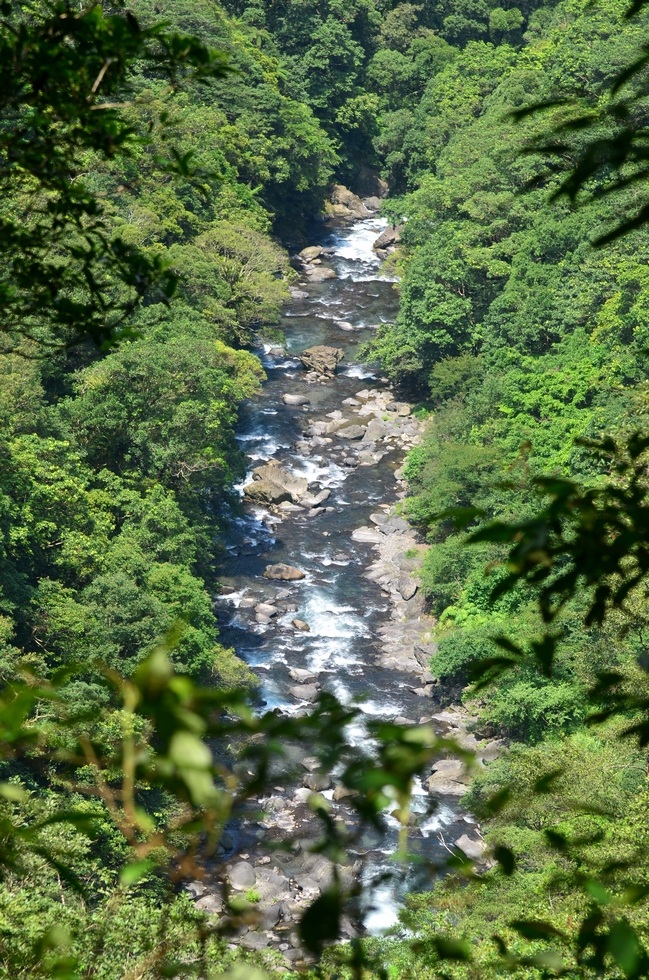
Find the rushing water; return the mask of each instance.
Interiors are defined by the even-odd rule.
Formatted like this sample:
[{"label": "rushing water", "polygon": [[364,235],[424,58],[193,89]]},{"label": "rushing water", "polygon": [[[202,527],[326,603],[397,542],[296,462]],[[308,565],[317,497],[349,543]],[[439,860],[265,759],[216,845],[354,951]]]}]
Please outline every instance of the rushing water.
[{"label": "rushing water", "polygon": [[[309,298],[288,305],[282,319],[286,356],[262,355],[268,378],[261,393],[243,408],[238,436],[251,468],[272,457],[296,474],[333,492],[319,516],[308,516],[308,512],[279,516],[257,506],[246,505],[244,515],[232,520],[219,578],[234,591],[218,601],[222,641],[235,647],[260,678],[265,706],[292,713],[304,707],[290,693],[289,669],[303,666],[319,674],[318,682],[345,703],[358,702],[364,714],[387,719],[402,716],[415,720],[430,712],[430,703],[412,693],[413,676],[376,667],[377,628],[389,618],[389,601],[377,585],[363,578],[363,570],[373,558],[372,546],[352,542],[351,535],[382,504],[395,501],[394,469],[402,463],[402,452],[388,453],[378,465],[350,468],[343,463],[349,449],[336,440],[304,457],[295,448],[307,419],[321,419],[363,388],[386,387],[379,375],[355,361],[356,350],[378,324],[395,319],[398,303],[392,280],[384,276],[371,245],[386,223],[375,217],[324,234],[319,243],[336,249],[330,261],[338,278],[304,286]],[[426,887],[430,877],[414,862],[402,875],[368,890],[364,923],[369,932],[379,932],[395,922],[397,902],[404,891]],[[466,830],[466,825],[452,828],[454,822],[466,820],[449,801],[442,801],[435,814],[425,819],[412,836],[410,850],[434,861],[442,845],[437,837],[441,830],[452,840]],[[318,343],[343,348],[346,353],[334,380],[326,384],[305,384],[303,367],[295,355]],[[395,871],[388,858],[395,845],[399,824],[388,816],[389,833],[380,841],[368,839],[369,859],[364,872],[367,880],[386,870]],[[265,566],[278,561],[297,566],[307,573],[299,583],[268,582],[261,577]],[[296,606],[266,625],[256,623],[252,604],[270,597]],[[281,397],[285,392],[309,396],[308,409],[285,406]],[[421,786],[416,788],[412,809],[424,815],[430,800]],[[310,633],[296,631],[290,624],[296,616],[310,624]],[[366,738],[361,719],[351,730],[350,739]],[[334,325],[336,320],[352,323],[354,331],[345,331]]]}]

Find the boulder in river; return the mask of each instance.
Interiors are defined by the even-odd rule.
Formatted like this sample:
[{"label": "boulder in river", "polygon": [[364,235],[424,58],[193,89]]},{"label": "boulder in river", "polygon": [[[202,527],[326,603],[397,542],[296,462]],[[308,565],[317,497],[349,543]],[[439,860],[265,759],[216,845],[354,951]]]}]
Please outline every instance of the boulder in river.
[{"label": "boulder in river", "polygon": [[329,498],[331,493],[330,489],[326,488],[315,495],[306,494],[301,499],[302,505],[312,508],[316,508]]},{"label": "boulder in river", "polygon": [[275,462],[275,460],[253,469],[253,483],[244,487],[244,493],[249,496],[248,490],[258,482],[268,482],[279,486],[290,494],[290,499],[295,503],[299,503],[301,497],[307,493],[309,484],[305,478],[295,476]]},{"label": "boulder in river", "polygon": [[317,699],[319,691],[317,684],[301,684],[299,685],[291,686],[289,690],[292,696],[299,700],[304,700],[309,702],[313,702]]},{"label": "boulder in river", "polygon": [[292,581],[300,580],[305,578],[305,573],[298,568],[282,563],[267,565],[263,573],[263,577],[271,580]]},{"label": "boulder in river", "polygon": [[309,773],[303,777],[303,785],[314,792],[321,792],[330,788],[332,784],[331,777],[327,774]]},{"label": "boulder in river", "polygon": [[386,427],[383,421],[376,419],[372,419],[368,424],[367,429],[363,438],[363,442],[375,442],[384,437],[386,433]]},{"label": "boulder in river", "polygon": [[337,365],[344,357],[344,351],[339,348],[330,347],[322,345],[317,345],[302,352],[300,359],[306,368],[310,370],[314,370],[319,375],[334,375]]},{"label": "boulder in river", "polygon": [[368,210],[373,211],[379,211],[381,207],[382,203],[380,198],[376,196],[371,196],[362,199],[362,202]]},{"label": "boulder in river", "polygon": [[308,246],[300,251],[299,256],[304,262],[310,262],[319,257],[323,250],[323,246],[316,245],[314,246]]},{"label": "boulder in river", "polygon": [[292,624],[296,629],[307,632],[310,631],[310,626],[305,622],[299,619],[293,619]]},{"label": "boulder in river", "polygon": [[372,523],[378,526],[386,524],[388,519],[386,513],[376,512],[371,514],[369,518]]},{"label": "boulder in river", "polygon": [[334,185],[330,194],[331,212],[339,217],[353,219],[369,217],[371,213],[365,206],[357,195],[343,185]]},{"label": "boulder in river", "polygon": [[349,788],[345,786],[340,782],[335,788],[333,794],[333,800],[337,802],[346,798],[357,795],[357,791]]},{"label": "boulder in river", "polygon": [[483,841],[475,841],[468,837],[469,836],[465,834],[455,841],[455,846],[461,849],[467,857],[474,861],[478,861],[482,859],[487,848]]},{"label": "boulder in river", "polygon": [[310,399],[304,395],[288,393],[282,394],[282,400],[286,405],[293,406],[302,406],[310,403]]},{"label": "boulder in river", "polygon": [[257,871],[256,882],[256,889],[260,895],[260,899],[262,903],[272,900],[276,900],[288,895],[290,892],[290,885],[288,880],[283,876],[266,869],[261,869]]},{"label": "boulder in river", "polygon": [[433,774],[427,779],[429,792],[436,795],[461,796],[467,791],[469,779],[464,763],[457,759],[442,759],[435,764]]},{"label": "boulder in river", "polygon": [[233,889],[245,891],[254,886],[256,878],[255,871],[252,865],[246,861],[240,861],[233,866],[228,873],[228,879],[230,884]]},{"label": "boulder in river", "polygon": [[367,427],[356,424],[352,424],[338,429],[336,433],[338,438],[349,440],[354,440],[363,438]]},{"label": "boulder in river", "polygon": [[276,616],[279,611],[277,607],[270,603],[262,602],[255,606],[255,612],[262,615],[270,617]]},{"label": "boulder in river", "polygon": [[291,299],[296,301],[299,300],[307,299],[309,296],[308,292],[299,289],[295,287],[289,287]]},{"label": "boulder in river", "polygon": [[334,325],[338,328],[348,332],[353,331],[354,327],[349,321],[339,320],[335,320]]},{"label": "boulder in river", "polygon": [[335,271],[327,266],[315,266],[309,265],[304,271],[310,282],[318,284],[327,280],[337,278]]},{"label": "boulder in river", "polygon": [[400,241],[400,232],[403,226],[402,224],[389,226],[378,236],[373,245],[373,249],[384,249],[389,246],[394,245]]},{"label": "boulder in river", "polygon": [[279,504],[285,501],[292,501],[292,495],[286,488],[281,486],[277,483],[266,480],[256,480],[244,487],[244,495],[249,499],[260,503],[271,504]]},{"label": "boulder in river", "polygon": [[295,668],[289,671],[289,677],[299,684],[305,684],[314,683],[317,679],[317,674],[305,668]]},{"label": "boulder in river", "polygon": [[249,932],[240,939],[240,944],[242,948],[252,951],[258,951],[264,949],[269,946],[270,938],[264,934],[266,933],[254,932]]},{"label": "boulder in river", "polygon": [[383,535],[378,529],[364,526],[354,530],[351,535],[352,540],[360,543],[377,544],[383,540]]}]

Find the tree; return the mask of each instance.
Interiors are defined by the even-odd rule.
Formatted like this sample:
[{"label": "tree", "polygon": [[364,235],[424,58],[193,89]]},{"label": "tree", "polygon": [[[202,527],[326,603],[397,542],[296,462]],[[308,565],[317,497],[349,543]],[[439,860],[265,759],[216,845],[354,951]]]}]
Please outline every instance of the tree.
[{"label": "tree", "polygon": [[[28,11],[11,1],[3,5],[0,27],[0,184],[4,209],[0,219],[0,328],[13,348],[26,336],[51,349],[88,337],[100,345],[112,343],[124,329],[124,320],[148,290],[158,287],[167,298],[173,294],[175,278],[157,258],[111,235],[99,198],[86,186],[83,176],[93,155],[106,160],[129,156],[140,137],[122,115],[122,107],[132,96],[130,73],[135,62],[143,63],[150,72],[166,79],[171,91],[189,77],[197,81],[223,77],[228,70],[226,55],[212,50],[187,35],[167,31],[160,23],[142,27],[134,16],[120,7],[107,14],[100,5],[78,8],[63,2],[37,4]],[[165,165],[170,171],[188,173],[188,160],[172,150]],[[166,113],[157,122],[164,127]]]}]

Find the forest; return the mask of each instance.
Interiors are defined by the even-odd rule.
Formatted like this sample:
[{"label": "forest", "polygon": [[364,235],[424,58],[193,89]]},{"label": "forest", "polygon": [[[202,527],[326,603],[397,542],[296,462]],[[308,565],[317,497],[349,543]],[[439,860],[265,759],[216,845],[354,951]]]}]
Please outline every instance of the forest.
[{"label": "forest", "polygon": [[[327,978],[648,977],[649,973],[648,674],[649,241],[647,188],[649,9],[628,0],[251,0],[133,0],[84,6],[72,0],[6,1],[0,8],[0,795],[0,972],[17,980],[223,977],[256,980],[285,973]],[[366,755],[349,746],[345,732],[355,713],[325,692],[310,715],[288,719],[260,709],[256,672],[220,636],[215,604],[224,539],[248,465],[236,436],[242,408],[264,389],[259,339],[281,342],[276,326],[298,276],[292,257],[322,225],[334,184],[365,197],[380,178],[388,190],[380,214],[399,229],[400,243],[382,265],[398,297],[398,312],[359,351],[415,409],[424,439],[405,458],[407,494],[398,507],[424,544],[418,586],[436,623],[431,670],[440,706],[462,703],[481,738],[499,739],[508,750],[474,774],[461,805],[479,820],[491,861],[481,868],[455,847],[444,870],[431,869],[429,889],[408,894],[391,934],[340,941],[339,921],[362,887],[335,879],[305,913],[298,930],[311,956],[299,965],[229,941],[252,917],[259,895],[228,896],[219,922],[197,907],[185,886],[205,856],[222,858],[229,822],[279,776],[284,743],[308,741],[353,791],[359,819],[377,827],[391,798],[406,829],[413,781],[441,751],[471,761],[465,749],[420,729],[375,721]],[[323,828],[314,850],[338,862],[346,841],[323,796],[309,802]]]}]

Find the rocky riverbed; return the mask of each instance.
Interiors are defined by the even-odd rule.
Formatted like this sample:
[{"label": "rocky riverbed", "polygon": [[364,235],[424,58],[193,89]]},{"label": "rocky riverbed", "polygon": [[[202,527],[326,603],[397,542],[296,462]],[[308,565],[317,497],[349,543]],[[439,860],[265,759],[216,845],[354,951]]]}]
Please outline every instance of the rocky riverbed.
[{"label": "rocky riverbed", "polygon": [[[451,735],[485,761],[495,757],[502,746],[471,735],[472,721],[460,707],[442,707],[443,692],[434,673],[433,621],[418,590],[417,568],[426,546],[398,512],[405,493],[402,470],[405,454],[421,439],[421,423],[378,373],[355,362],[356,348],[379,323],[396,316],[397,300],[390,277],[381,276],[382,247],[390,238],[384,220],[354,213],[341,199],[334,217],[346,222],[322,233],[322,240],[294,258],[303,275],[282,321],[284,341],[265,345],[263,357],[268,379],[260,396],[244,407],[239,437],[251,464],[241,489],[243,512],[233,516],[220,578],[225,588],[217,601],[222,641],[235,647],[259,677],[265,708],[292,715],[307,712],[322,690],[331,690],[343,703],[357,704],[362,713],[349,738],[366,740],[363,718],[390,718],[404,724],[430,722],[438,733]],[[191,886],[197,905],[218,917],[221,910],[223,886],[253,898],[254,909],[244,916],[230,940],[251,949],[265,949],[287,968],[308,958],[299,943],[295,926],[304,908],[324,888],[334,872],[327,859],[308,850],[315,831],[308,796],[315,790],[328,798],[334,817],[353,831],[356,819],[346,788],[334,777],[321,774],[303,747],[291,747],[302,778],[279,785],[226,834],[224,870]],[[425,783],[415,788],[410,850],[435,863],[449,844],[458,843],[471,857],[481,857],[484,849],[476,821],[457,806],[470,778],[460,762],[446,758],[435,763]],[[356,920],[344,922],[343,936],[351,938],[361,930],[379,932],[393,923],[403,892],[430,886],[424,864],[401,869],[378,885],[372,883],[394,868],[389,858],[400,824],[387,814],[387,836],[366,835],[338,873],[349,882],[361,875],[366,886]],[[290,840],[292,848],[273,850],[273,842]]]}]

